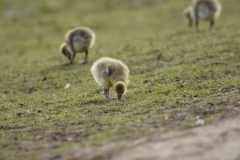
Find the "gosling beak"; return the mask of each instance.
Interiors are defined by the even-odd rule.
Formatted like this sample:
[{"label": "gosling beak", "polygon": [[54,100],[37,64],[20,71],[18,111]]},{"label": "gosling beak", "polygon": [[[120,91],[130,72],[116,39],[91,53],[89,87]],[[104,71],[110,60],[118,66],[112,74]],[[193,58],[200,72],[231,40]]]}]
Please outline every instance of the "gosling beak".
[{"label": "gosling beak", "polygon": [[122,96],[123,95],[117,95],[117,100],[120,101]]}]

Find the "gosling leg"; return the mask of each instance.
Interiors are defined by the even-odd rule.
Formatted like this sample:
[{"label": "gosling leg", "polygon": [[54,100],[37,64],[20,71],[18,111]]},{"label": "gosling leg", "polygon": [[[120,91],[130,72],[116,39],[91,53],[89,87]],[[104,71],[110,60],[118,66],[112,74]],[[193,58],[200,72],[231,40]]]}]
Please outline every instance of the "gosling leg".
[{"label": "gosling leg", "polygon": [[214,21],[215,20],[211,19],[210,24],[210,31],[211,31],[214,25]]},{"label": "gosling leg", "polygon": [[105,89],[103,90],[104,92],[105,98],[109,100],[111,100],[110,96],[109,95],[109,89]]},{"label": "gosling leg", "polygon": [[81,64],[86,64],[88,59],[88,50],[86,50],[85,53],[85,59],[84,60],[79,63]]}]

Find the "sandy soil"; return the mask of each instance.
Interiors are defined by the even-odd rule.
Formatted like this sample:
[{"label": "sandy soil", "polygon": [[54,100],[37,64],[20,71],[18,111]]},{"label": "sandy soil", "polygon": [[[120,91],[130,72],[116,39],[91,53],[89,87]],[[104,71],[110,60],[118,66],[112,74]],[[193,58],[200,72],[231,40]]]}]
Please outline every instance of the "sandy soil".
[{"label": "sandy soil", "polygon": [[173,132],[169,132],[159,136],[160,137],[150,137],[129,143],[130,142],[125,142],[121,144],[112,144],[98,148],[81,149],[77,149],[51,158],[49,159],[67,159],[71,158],[76,159],[101,159],[124,160],[240,160],[240,116],[236,116],[238,117],[229,118],[210,125],[205,125],[201,126],[191,129]]},{"label": "sandy soil", "polygon": [[153,160],[157,159],[172,160],[178,159],[191,160],[240,160],[240,116],[237,117],[221,121],[216,124],[203,126],[187,130],[176,132],[167,133],[159,137],[159,140],[153,140],[142,145],[137,146],[131,149],[124,150],[120,153],[115,154],[112,159],[117,160],[125,160],[144,159]]}]

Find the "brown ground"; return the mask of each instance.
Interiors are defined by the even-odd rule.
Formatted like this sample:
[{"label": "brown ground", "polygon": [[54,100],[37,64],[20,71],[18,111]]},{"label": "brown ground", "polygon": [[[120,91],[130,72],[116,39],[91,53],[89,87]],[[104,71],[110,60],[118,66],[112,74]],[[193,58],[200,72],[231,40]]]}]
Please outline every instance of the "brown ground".
[{"label": "brown ground", "polygon": [[[124,142],[120,144],[110,144],[107,146],[84,149],[77,149],[60,155],[50,156],[52,157],[47,159],[63,160],[61,159],[91,159],[100,160],[104,159],[121,160],[240,160],[240,116],[225,119],[214,124],[201,126],[191,129],[173,132],[169,132],[162,135],[143,139],[129,143],[130,142]],[[47,157],[43,157],[44,159]]]},{"label": "brown ground", "polygon": [[128,149],[114,155],[113,158],[115,160],[134,160],[136,159],[141,160],[145,159],[150,160],[160,159],[169,160],[175,160],[179,159],[188,160],[240,160],[240,116],[234,118],[223,120],[217,123],[212,125],[208,125],[187,130],[176,132],[167,133],[159,137],[159,140],[148,142],[142,145],[140,145],[131,149]]}]

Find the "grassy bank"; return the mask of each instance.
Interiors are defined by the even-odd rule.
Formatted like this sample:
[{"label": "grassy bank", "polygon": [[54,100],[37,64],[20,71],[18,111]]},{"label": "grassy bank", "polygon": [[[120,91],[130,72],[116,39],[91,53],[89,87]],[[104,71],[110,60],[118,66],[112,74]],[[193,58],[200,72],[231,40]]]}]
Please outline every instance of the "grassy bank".
[{"label": "grassy bank", "polygon": [[[223,15],[217,20],[214,32],[208,32],[208,22],[200,22],[200,33],[196,33],[194,29],[188,28],[187,22],[182,15],[183,10],[190,2],[186,0],[180,2],[171,0],[159,1],[130,1],[115,0],[95,1],[72,1],[62,0],[58,2],[41,0],[34,2],[26,0],[12,3],[1,0],[0,41],[1,50],[0,57],[0,159],[35,159],[49,153],[56,154],[80,147],[89,147],[111,143],[132,140],[173,130],[184,129],[195,127],[195,116],[199,115],[209,124],[229,116],[233,116],[239,113],[240,55],[240,38],[239,4],[238,0],[222,0],[223,8]],[[103,97],[101,88],[95,83],[90,72],[90,67],[95,60],[106,55],[124,61],[130,69],[130,82],[127,93],[123,98],[123,102],[111,101],[106,101]],[[96,43],[89,55],[89,64],[79,66],[78,61],[83,60],[84,54],[77,54],[73,65],[63,67],[64,59],[59,52],[59,46],[63,42],[66,31],[77,26],[87,26],[93,29],[97,36]],[[64,88],[67,83],[71,84],[69,89]],[[111,92],[112,97],[115,93]]]}]

